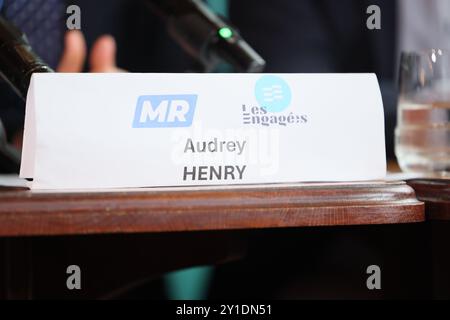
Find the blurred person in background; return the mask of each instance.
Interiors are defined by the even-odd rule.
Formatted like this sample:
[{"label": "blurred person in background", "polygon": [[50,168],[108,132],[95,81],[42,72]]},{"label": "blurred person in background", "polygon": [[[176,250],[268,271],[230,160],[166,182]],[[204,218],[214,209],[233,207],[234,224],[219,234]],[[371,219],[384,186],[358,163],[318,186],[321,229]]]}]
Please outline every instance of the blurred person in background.
[{"label": "blurred person in background", "polygon": [[[193,62],[168,35],[163,20],[151,14],[143,0],[76,0],[72,1],[58,0],[3,0],[1,14],[25,33],[34,51],[57,72],[116,72],[126,70],[133,72],[184,72],[193,66]],[[3,121],[9,141],[20,149],[22,137],[25,104],[9,87],[4,81],[0,81],[0,117]],[[81,9],[81,30],[68,31],[66,21],[70,15],[65,12],[69,5],[78,5]]]}]

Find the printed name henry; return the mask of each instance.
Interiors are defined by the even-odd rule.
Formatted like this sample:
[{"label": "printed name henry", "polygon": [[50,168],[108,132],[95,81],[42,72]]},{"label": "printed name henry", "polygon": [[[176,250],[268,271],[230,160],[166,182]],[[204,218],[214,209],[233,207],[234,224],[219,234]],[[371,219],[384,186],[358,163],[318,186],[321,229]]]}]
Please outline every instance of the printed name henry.
[{"label": "printed name henry", "polygon": [[[223,180],[227,181],[238,180],[242,180],[247,166],[245,165],[216,165],[218,166],[210,165],[211,166],[205,165],[201,166],[185,166],[183,170],[183,181],[218,181]],[[208,142],[207,141],[195,142],[191,139],[187,140],[184,150],[185,153],[223,153],[227,152],[231,153],[235,153],[239,156],[243,154],[247,141],[219,141],[215,138]]]}]

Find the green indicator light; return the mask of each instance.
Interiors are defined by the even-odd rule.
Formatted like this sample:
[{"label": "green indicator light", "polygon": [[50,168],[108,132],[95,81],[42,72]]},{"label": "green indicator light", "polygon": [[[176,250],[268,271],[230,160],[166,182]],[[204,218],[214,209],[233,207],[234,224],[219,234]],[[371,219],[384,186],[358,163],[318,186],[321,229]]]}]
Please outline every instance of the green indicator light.
[{"label": "green indicator light", "polygon": [[226,27],[222,27],[224,28],[219,29],[218,33],[222,38],[227,39],[231,38],[233,36],[233,32],[230,28]]}]

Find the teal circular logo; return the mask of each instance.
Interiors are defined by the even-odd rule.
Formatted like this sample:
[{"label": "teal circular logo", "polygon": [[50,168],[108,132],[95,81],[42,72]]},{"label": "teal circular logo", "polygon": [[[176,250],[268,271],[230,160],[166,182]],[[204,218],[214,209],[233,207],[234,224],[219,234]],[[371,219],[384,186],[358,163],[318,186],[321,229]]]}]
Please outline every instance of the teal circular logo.
[{"label": "teal circular logo", "polygon": [[255,93],[256,99],[260,106],[266,108],[267,111],[272,112],[280,112],[286,109],[291,103],[292,96],[290,88],[286,81],[281,78],[277,76],[271,75],[265,75],[256,82]]}]

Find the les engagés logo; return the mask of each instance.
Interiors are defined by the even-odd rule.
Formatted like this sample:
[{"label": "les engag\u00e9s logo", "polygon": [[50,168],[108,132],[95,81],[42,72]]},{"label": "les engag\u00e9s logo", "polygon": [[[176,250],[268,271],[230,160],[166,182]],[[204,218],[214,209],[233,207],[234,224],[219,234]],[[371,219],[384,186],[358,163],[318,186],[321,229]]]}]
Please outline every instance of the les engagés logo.
[{"label": "les engag\u00e9s logo", "polygon": [[250,125],[271,126],[275,125],[284,126],[307,123],[308,119],[307,115],[300,115],[291,111],[286,113],[286,110],[291,106],[292,98],[292,93],[290,87],[286,81],[279,76],[271,75],[264,75],[255,83],[255,97],[258,104],[256,105],[250,106],[243,104],[242,107],[242,116],[244,125]]}]

